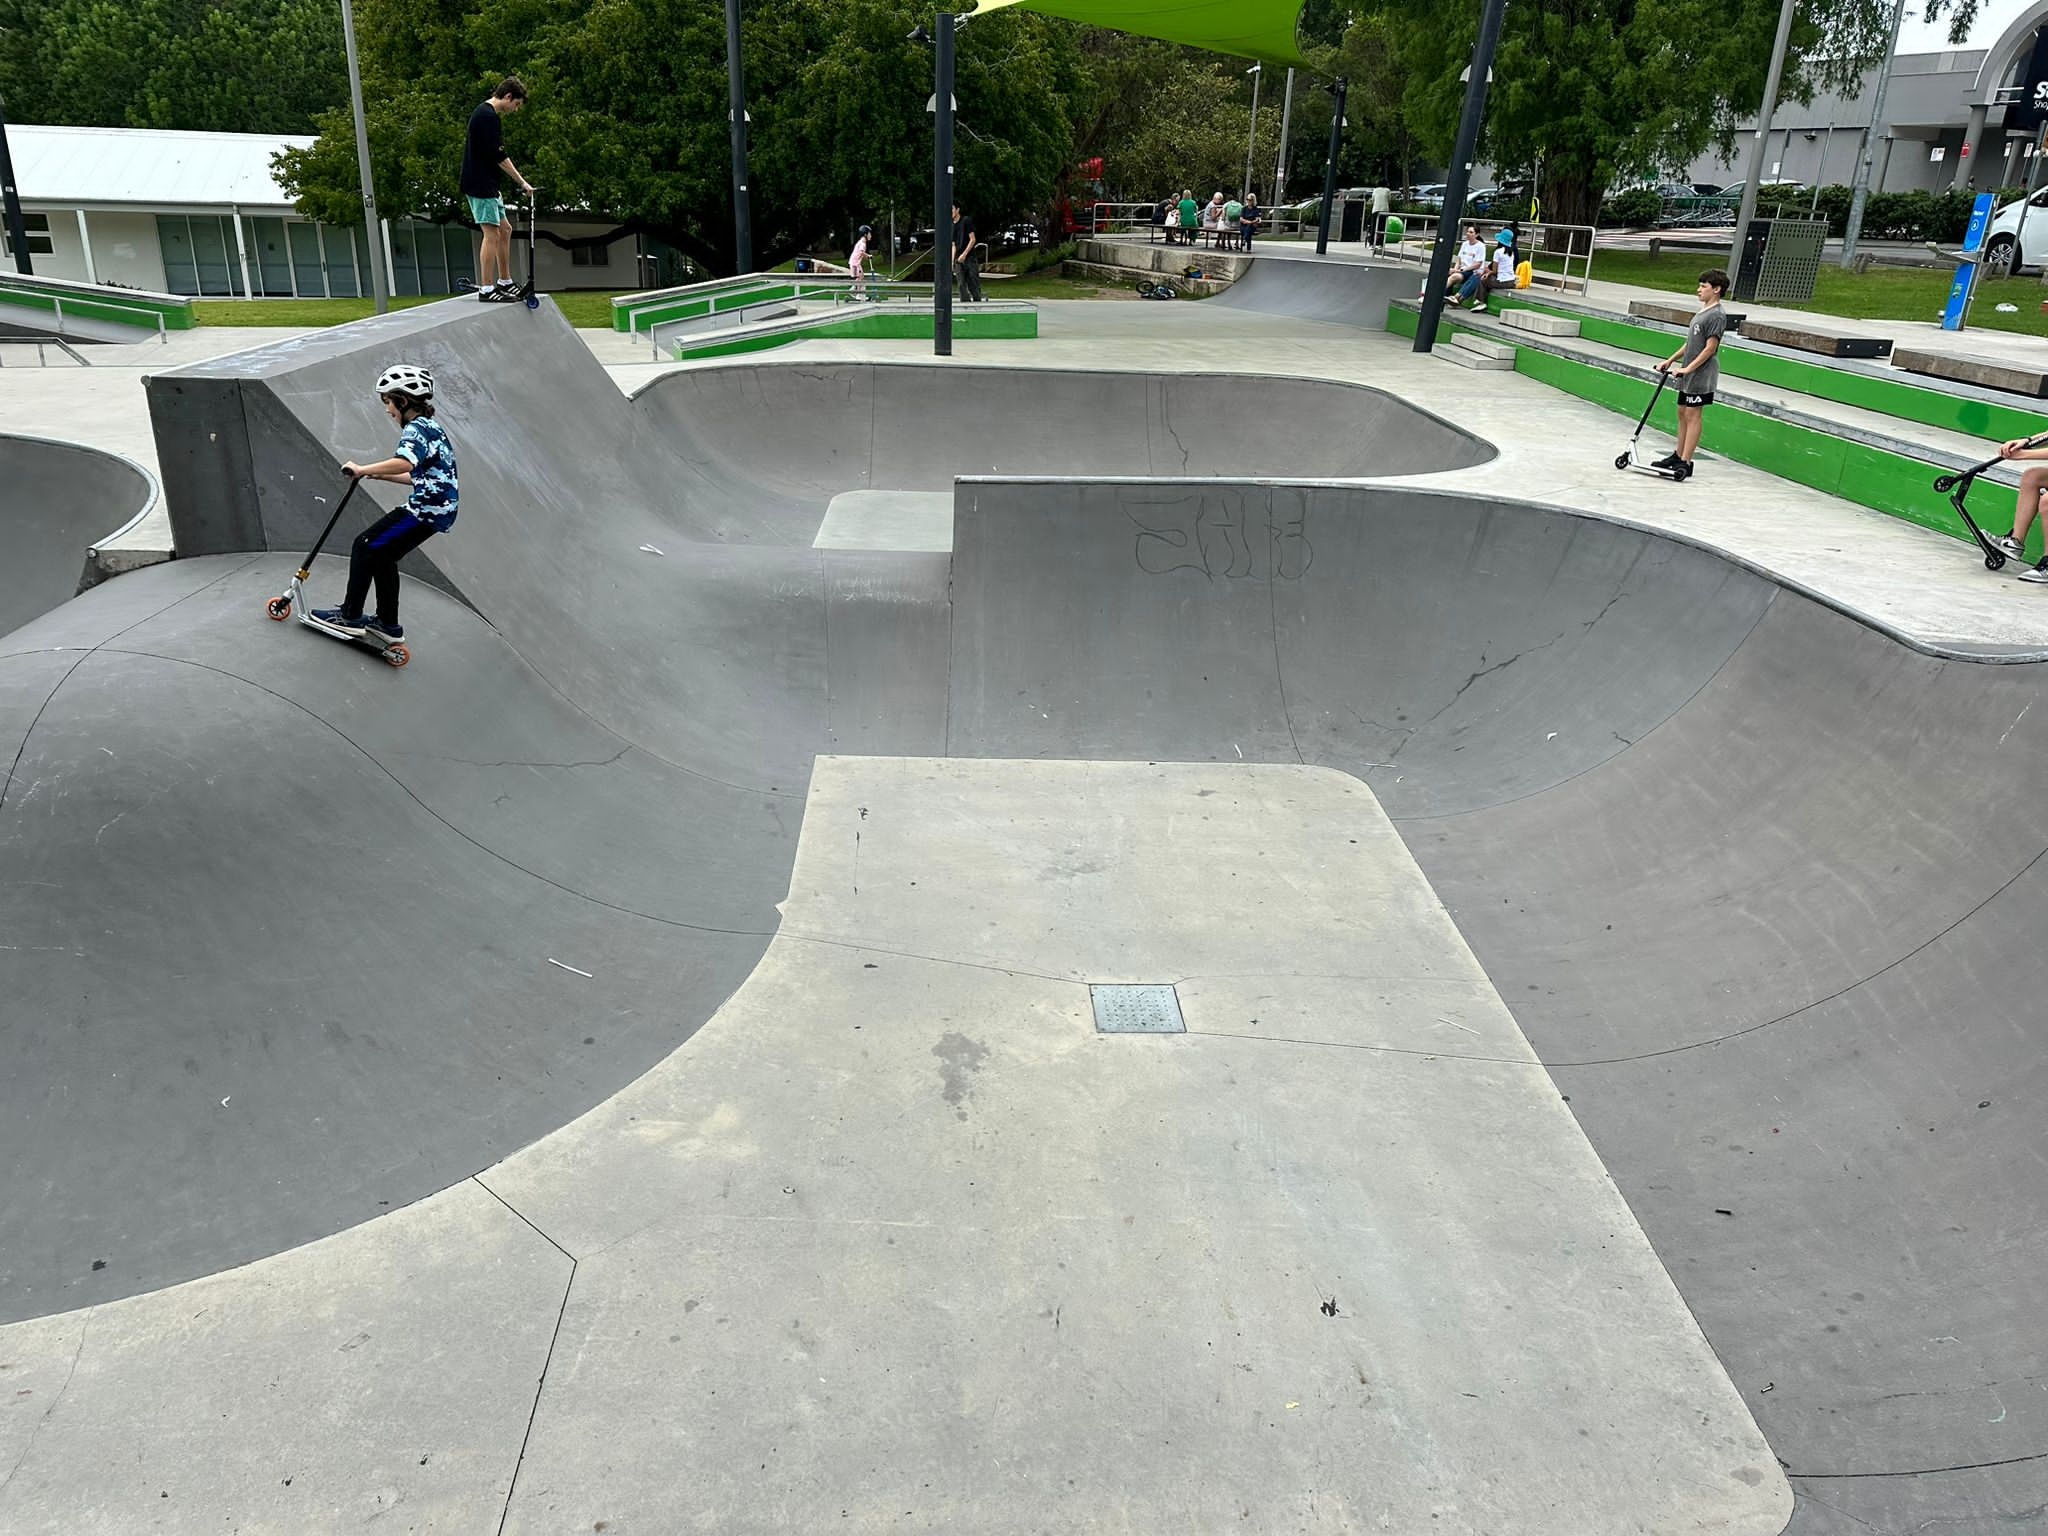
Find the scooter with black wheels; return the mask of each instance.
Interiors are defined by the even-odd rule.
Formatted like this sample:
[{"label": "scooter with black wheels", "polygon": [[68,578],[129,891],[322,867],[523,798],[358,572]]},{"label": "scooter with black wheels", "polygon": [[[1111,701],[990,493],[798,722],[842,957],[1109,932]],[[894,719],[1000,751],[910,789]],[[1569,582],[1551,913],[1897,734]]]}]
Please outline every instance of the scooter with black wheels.
[{"label": "scooter with black wheels", "polygon": [[1637,424],[1626,451],[1614,460],[1617,469],[1629,470],[1681,482],[1689,478],[1693,471],[1693,466],[1681,460],[1670,466],[1642,459],[1639,454],[1640,437],[1650,415],[1654,409],[1669,378],[1667,371],[1659,370],[1655,389]]},{"label": "scooter with black wheels", "polygon": [[296,610],[300,623],[339,640],[367,649],[395,668],[405,667],[410,659],[409,648],[401,641],[388,641],[369,631],[351,633],[314,617],[304,597],[303,585],[310,575],[310,568],[360,485],[363,477],[351,476],[349,487],[292,579],[287,591],[266,602],[266,613],[271,620],[282,622]]},{"label": "scooter with black wheels", "polygon": [[[2005,461],[2002,453],[1959,472],[1938,476],[1932,484],[1937,493],[1947,495],[1953,508],[1968,529],[1983,554],[1986,569],[2000,571],[2014,555],[2001,546],[1977,523],[1966,505],[1968,494],[1977,476]],[[2024,441],[2022,450],[2048,445],[2048,434],[2042,434]],[[2044,558],[2042,566],[2048,569],[2048,558]]]}]

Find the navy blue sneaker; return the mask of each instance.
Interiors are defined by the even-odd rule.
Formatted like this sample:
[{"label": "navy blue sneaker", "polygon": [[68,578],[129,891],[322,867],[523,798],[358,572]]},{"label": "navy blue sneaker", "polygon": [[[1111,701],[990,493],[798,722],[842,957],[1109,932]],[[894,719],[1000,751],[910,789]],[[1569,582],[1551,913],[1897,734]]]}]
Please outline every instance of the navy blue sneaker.
[{"label": "navy blue sneaker", "polygon": [[403,641],[404,633],[403,626],[395,621],[387,624],[377,617],[366,615],[363,621],[363,627],[366,637],[388,643]]},{"label": "navy blue sneaker", "polygon": [[361,616],[349,616],[340,608],[313,611],[309,616],[316,621],[354,636],[365,634],[365,621]]}]

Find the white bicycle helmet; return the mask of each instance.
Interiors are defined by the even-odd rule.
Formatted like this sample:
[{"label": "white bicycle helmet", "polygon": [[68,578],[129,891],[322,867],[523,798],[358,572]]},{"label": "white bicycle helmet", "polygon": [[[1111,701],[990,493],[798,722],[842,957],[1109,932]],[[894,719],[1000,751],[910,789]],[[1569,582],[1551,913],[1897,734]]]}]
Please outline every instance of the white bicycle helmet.
[{"label": "white bicycle helmet", "polygon": [[378,395],[399,394],[420,400],[432,399],[434,388],[432,376],[427,369],[414,365],[399,363],[386,368],[377,380],[376,391]]}]

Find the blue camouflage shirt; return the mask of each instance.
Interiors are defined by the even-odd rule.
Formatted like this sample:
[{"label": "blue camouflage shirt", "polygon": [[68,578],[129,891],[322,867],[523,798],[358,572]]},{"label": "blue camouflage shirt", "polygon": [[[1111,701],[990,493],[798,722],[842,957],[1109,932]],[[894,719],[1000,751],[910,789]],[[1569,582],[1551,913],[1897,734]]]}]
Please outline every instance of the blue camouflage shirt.
[{"label": "blue camouflage shirt", "polygon": [[456,462],[451,442],[445,430],[430,417],[416,417],[403,428],[394,453],[408,463],[413,483],[406,509],[416,518],[431,525],[437,533],[446,533],[454,525],[458,513],[459,489]]}]

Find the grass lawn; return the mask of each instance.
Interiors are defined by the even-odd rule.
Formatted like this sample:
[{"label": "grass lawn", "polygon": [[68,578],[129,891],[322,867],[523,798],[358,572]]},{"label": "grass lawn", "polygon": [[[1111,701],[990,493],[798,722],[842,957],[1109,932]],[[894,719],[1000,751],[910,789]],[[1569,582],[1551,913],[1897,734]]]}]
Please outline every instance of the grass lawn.
[{"label": "grass lawn", "polygon": [[[1877,267],[1860,275],[1826,263],[1820,268],[1813,303],[1788,307],[1814,313],[1873,320],[1938,321],[1946,302],[1953,271]],[[1700,252],[1668,252],[1652,258],[1647,252],[1599,250],[1592,263],[1596,279],[1676,292],[1690,300],[1699,275],[1712,262]],[[1969,327],[2048,336],[2048,314],[2041,310],[2048,288],[2035,276],[1983,282],[1978,289],[1968,315]],[[2017,305],[2017,313],[2001,314],[1994,308],[2000,301]]]},{"label": "grass lawn", "polygon": [[[195,301],[193,308],[196,324],[208,326],[302,328],[323,327],[366,318],[375,312],[371,299],[266,299],[245,301],[233,300]],[[612,292],[576,292],[553,296],[573,326],[593,328],[610,328]],[[440,301],[441,296],[393,298],[391,308],[403,309]]]}]

